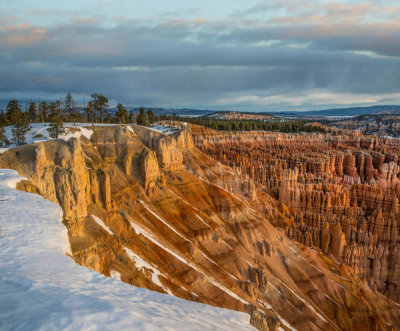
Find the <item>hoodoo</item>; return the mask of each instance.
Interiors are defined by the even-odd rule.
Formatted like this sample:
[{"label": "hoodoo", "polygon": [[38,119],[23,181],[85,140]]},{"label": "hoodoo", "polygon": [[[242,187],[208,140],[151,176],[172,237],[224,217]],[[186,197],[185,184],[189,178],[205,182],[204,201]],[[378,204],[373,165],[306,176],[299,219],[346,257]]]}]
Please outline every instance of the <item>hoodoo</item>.
[{"label": "hoodoo", "polygon": [[267,188],[272,197],[292,210],[287,223],[280,221],[278,226],[283,227],[288,238],[321,252],[338,262],[351,267],[360,279],[366,280],[369,285],[396,302],[400,301],[399,252],[398,240],[400,233],[398,204],[400,183],[398,158],[399,148],[395,142],[383,138],[351,136],[314,135],[296,135],[260,132],[238,133],[234,136],[229,133],[222,133],[194,126],[196,146],[214,158],[234,168],[237,173],[245,176]]}]

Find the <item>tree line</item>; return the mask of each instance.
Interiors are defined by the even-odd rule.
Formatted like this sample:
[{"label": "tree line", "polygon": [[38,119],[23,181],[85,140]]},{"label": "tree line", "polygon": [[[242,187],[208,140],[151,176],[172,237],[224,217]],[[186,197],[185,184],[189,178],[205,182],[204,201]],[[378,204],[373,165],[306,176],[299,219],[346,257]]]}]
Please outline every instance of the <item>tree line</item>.
[{"label": "tree line", "polygon": [[[42,123],[49,122],[48,130],[50,137],[55,138],[64,133],[64,122],[85,123],[117,123],[122,124],[131,123],[135,123],[146,126],[150,125],[158,120],[151,108],[147,111],[142,107],[137,115],[132,111],[128,111],[121,102],[117,105],[115,113],[107,111],[109,99],[101,94],[91,94],[91,99],[81,107],[78,107],[71,94],[69,92],[64,99],[49,102],[45,101],[36,102],[32,101],[25,105],[24,111],[18,100],[12,99],[7,103],[6,111],[0,109],[0,147],[5,147],[12,143],[18,146],[26,143],[26,134],[31,128],[31,123]],[[12,136],[11,141],[8,141],[5,130],[5,126],[11,126]]]},{"label": "tree line", "polygon": [[[114,113],[107,110],[109,99],[103,95],[95,93],[91,95],[91,99],[84,103],[83,107],[78,107],[71,94],[69,92],[64,99],[49,102],[45,101],[34,102],[32,101],[25,105],[25,110],[23,110],[18,100],[12,99],[9,101],[5,112],[0,110],[0,147],[4,147],[12,143],[18,146],[26,143],[26,134],[31,128],[30,123],[42,123],[49,122],[48,129],[50,137],[57,138],[64,133],[64,122],[109,123],[117,123],[121,124],[134,123],[139,125],[148,126],[159,120],[182,121],[195,124],[222,131],[272,131],[288,133],[298,133],[303,132],[310,133],[314,132],[327,133],[326,129],[321,126],[312,126],[309,122],[302,120],[275,120],[271,121],[253,120],[229,120],[217,119],[209,117],[181,117],[175,114],[170,115],[162,114],[157,117],[151,109],[140,108],[139,113],[135,114],[132,110],[128,112],[128,110],[119,102]],[[11,126],[12,137],[10,142],[5,133],[5,126]]]},{"label": "tree line", "polygon": [[309,133],[313,133],[317,132],[322,133],[327,133],[327,131],[324,127],[311,125],[310,122],[302,120],[273,120],[269,121],[255,120],[229,120],[217,119],[209,117],[188,117],[181,119],[187,122],[198,125],[221,131],[270,131],[288,133],[299,133],[304,132]]}]

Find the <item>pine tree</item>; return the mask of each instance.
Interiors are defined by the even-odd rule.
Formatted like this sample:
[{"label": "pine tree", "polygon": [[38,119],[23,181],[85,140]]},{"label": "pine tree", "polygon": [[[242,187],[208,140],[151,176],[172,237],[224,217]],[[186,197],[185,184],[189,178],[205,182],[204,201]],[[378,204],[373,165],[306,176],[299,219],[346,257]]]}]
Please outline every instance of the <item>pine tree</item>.
[{"label": "pine tree", "polygon": [[36,108],[36,103],[31,101],[29,104],[28,112],[30,120],[32,121],[30,122],[36,122],[37,111]]},{"label": "pine tree", "polygon": [[7,117],[3,110],[4,109],[1,109],[0,114],[0,125],[3,126],[7,125],[8,123]]},{"label": "pine tree", "polygon": [[147,112],[147,116],[148,122],[149,124],[153,124],[157,120],[154,113],[150,108]]},{"label": "pine tree", "polygon": [[135,115],[133,110],[132,109],[129,113],[129,121],[130,123],[134,123],[135,119]]},{"label": "pine tree", "polygon": [[128,121],[128,114],[126,108],[120,103],[118,103],[117,107],[117,111],[115,116],[118,123],[127,123]]},{"label": "pine tree", "polygon": [[137,124],[140,125],[146,126],[148,125],[147,120],[147,118],[144,108],[140,108],[139,113],[137,117]]},{"label": "pine tree", "polygon": [[65,110],[68,116],[68,121],[71,121],[71,119],[73,116],[74,102],[71,93],[68,93],[65,98]]},{"label": "pine tree", "polygon": [[16,110],[22,112],[21,108],[18,101],[15,99],[14,99],[9,100],[6,110],[7,109],[6,115],[7,119],[8,122],[12,125],[14,124],[13,119],[15,119],[15,118],[14,114]]},{"label": "pine tree", "polygon": [[7,147],[9,144],[9,142],[7,138],[6,133],[4,126],[1,126],[0,129],[0,147]]},{"label": "pine tree", "polygon": [[31,128],[29,124],[29,119],[26,113],[22,112],[21,108],[17,100],[13,99],[9,101],[7,108],[7,115],[13,127],[12,128],[13,142],[18,146],[26,143],[26,134]]},{"label": "pine tree", "polygon": [[47,120],[48,112],[48,105],[46,101],[41,101],[43,102],[39,102],[39,112],[41,120],[42,124],[43,123]]},{"label": "pine tree", "polygon": [[51,122],[47,130],[49,132],[49,136],[52,138],[58,139],[59,135],[64,133],[65,131],[62,120],[56,116],[51,119]]},{"label": "pine tree", "polygon": [[94,110],[100,115],[100,122],[103,123],[104,121],[103,115],[104,111],[105,108],[108,107],[108,98],[101,94],[91,94],[93,106],[94,106]]},{"label": "pine tree", "polygon": [[50,101],[48,105],[48,120],[50,120],[50,121],[55,117],[57,117],[57,103],[53,101]]},{"label": "pine tree", "polygon": [[92,123],[93,126],[95,116],[93,103],[92,101],[88,101],[87,106],[85,108],[85,112],[87,116],[87,121]]},{"label": "pine tree", "polygon": [[56,100],[56,114],[57,118],[63,120],[64,116],[64,113],[62,107],[62,101],[60,100]]}]

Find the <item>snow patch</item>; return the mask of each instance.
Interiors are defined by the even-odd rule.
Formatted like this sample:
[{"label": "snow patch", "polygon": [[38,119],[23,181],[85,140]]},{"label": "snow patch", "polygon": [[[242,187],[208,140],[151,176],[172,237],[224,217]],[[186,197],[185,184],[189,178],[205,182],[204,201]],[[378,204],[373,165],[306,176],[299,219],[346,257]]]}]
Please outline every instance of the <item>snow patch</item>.
[{"label": "snow patch", "polygon": [[110,277],[117,280],[121,281],[121,275],[118,271],[114,270],[111,270],[110,273]]},{"label": "snow patch", "polygon": [[73,132],[70,130],[67,129],[71,126],[67,125],[66,128],[67,128],[66,132],[58,137],[61,139],[67,141],[71,138],[73,137],[78,139],[82,136],[84,136],[88,139],[90,139],[92,134],[93,134],[93,130],[86,128],[82,126],[78,126],[72,127],[76,130],[72,130],[75,132]]},{"label": "snow patch", "polygon": [[247,260],[243,258],[240,258],[247,263],[247,264],[253,268],[255,267],[251,264],[253,263],[251,263]]},{"label": "snow patch", "polygon": [[4,169],[0,169],[0,175],[2,179],[1,184],[1,186],[5,186],[12,189],[15,189],[18,182],[19,182],[22,180],[26,180],[28,179],[24,177],[10,176],[8,170]]},{"label": "snow patch", "polygon": [[173,295],[169,288],[163,285],[158,277],[163,276],[164,278],[168,278],[163,274],[156,268],[142,259],[139,255],[135,254],[133,251],[126,247],[123,248],[131,260],[135,262],[135,266],[140,270],[144,268],[150,270],[152,274],[152,282],[158,286],[164,289],[169,295]]},{"label": "snow patch", "polygon": [[209,228],[212,229],[206,221],[197,214],[194,215],[204,224]]},{"label": "snow patch", "polygon": [[155,131],[169,135],[180,131],[180,130],[177,126],[158,124],[154,124],[149,128],[154,131]]},{"label": "snow patch", "polygon": [[[26,143],[28,144],[42,142],[54,139],[50,137],[48,130],[50,123],[30,123],[31,128],[26,135]],[[66,141],[72,137],[80,138],[82,135],[89,139],[93,133],[93,130],[86,128],[93,125],[90,123],[81,123],[77,124],[69,123],[64,123],[64,128],[66,129],[66,133],[59,136],[58,138]],[[11,143],[12,139],[12,126],[5,127],[6,135],[7,138]],[[0,149],[0,152],[4,152],[10,148],[15,147],[15,144],[10,144],[9,148],[4,148]],[[70,128],[74,128],[73,132],[71,132]],[[95,126],[100,126],[100,124],[95,124]]]},{"label": "snow patch", "polygon": [[101,219],[96,216],[92,214],[91,215],[97,224],[99,225],[107,232],[111,235],[113,235],[113,232],[108,228],[110,227],[107,227]]},{"label": "snow patch", "polygon": [[272,308],[273,307],[266,302],[258,299],[257,300],[264,308],[272,310],[277,316],[282,324],[289,329],[293,331],[298,331],[293,327],[283,318]]},{"label": "snow patch", "polygon": [[320,314],[316,311],[314,307],[301,297],[294,292],[294,291],[281,281],[278,279],[279,282],[284,286],[296,297],[312,311],[323,321],[326,322],[328,321]]},{"label": "snow patch", "polygon": [[214,264],[218,266],[218,264],[210,258],[200,250],[200,253],[209,261]]},{"label": "snow patch", "polygon": [[160,216],[150,209],[148,205],[141,200],[138,201],[145,207],[145,209],[148,211],[160,221],[175,233],[179,236],[186,241],[191,242],[193,242],[192,241],[188,239],[183,235],[171,226],[163,219]]}]

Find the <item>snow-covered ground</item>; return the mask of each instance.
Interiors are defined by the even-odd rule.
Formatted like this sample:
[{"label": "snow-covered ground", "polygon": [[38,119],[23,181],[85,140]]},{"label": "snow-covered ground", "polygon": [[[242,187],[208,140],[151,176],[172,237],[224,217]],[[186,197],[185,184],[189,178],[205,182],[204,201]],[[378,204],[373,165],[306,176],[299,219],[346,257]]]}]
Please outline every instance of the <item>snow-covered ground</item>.
[{"label": "snow-covered ground", "polygon": [[[31,123],[31,130],[28,131],[26,135],[26,144],[35,143],[43,141],[51,140],[49,133],[47,129],[50,123]],[[85,137],[90,138],[93,132],[93,131],[86,127],[91,127],[91,123],[78,123],[75,125],[72,123],[64,123],[65,130],[64,134],[59,136],[59,139],[64,139],[66,141],[72,137],[76,137],[78,138],[82,135],[87,136]],[[12,127],[10,126],[5,127],[7,139],[12,143]],[[15,147],[15,144],[11,144],[6,148],[0,149],[0,152],[5,150],[9,148]],[[102,124],[94,124],[98,126]]]},{"label": "snow-covered ground", "polygon": [[21,179],[14,170],[0,169],[0,330],[47,330],[60,329],[75,330],[79,329],[102,330],[229,330],[254,330],[249,324],[248,314],[196,303],[125,284],[117,280],[119,275],[114,271],[115,279],[109,278],[76,264],[65,252],[69,251],[66,229],[60,220],[62,214],[59,206],[37,195],[15,190],[15,184]]},{"label": "snow-covered ground", "polygon": [[150,129],[166,134],[172,134],[179,131],[181,130],[178,127],[169,125],[159,124],[154,124],[152,125],[151,125]]},{"label": "snow-covered ground", "polygon": [[[59,136],[59,139],[67,140],[73,137],[78,138],[83,135],[89,139],[93,132],[89,127],[92,127],[92,123],[64,123],[65,130],[66,132],[62,135]],[[47,129],[50,123],[31,123],[31,130],[28,131],[26,135],[26,144],[35,143],[44,141],[51,140],[49,133]],[[153,124],[149,129],[166,134],[172,134],[180,130],[179,127],[161,124]],[[12,143],[12,127],[10,126],[5,127],[6,135],[7,139]],[[120,125],[107,123],[102,124],[98,123],[95,123],[94,126],[107,126]],[[6,151],[7,149],[15,147],[15,144],[11,144],[6,148],[0,148],[0,153]],[[134,131],[129,124],[128,129],[132,132]]]},{"label": "snow-covered ground", "polygon": [[[73,137],[79,138],[82,135],[89,139],[94,131],[89,128],[92,127],[92,123],[64,123],[65,133],[59,136],[59,139],[67,140]],[[31,128],[26,135],[26,144],[36,143],[53,139],[49,135],[48,129],[50,123],[30,123]],[[7,139],[12,143],[12,127],[10,126],[5,127]],[[103,124],[99,123],[95,123],[94,126],[113,126],[119,124],[115,124],[105,123]],[[0,153],[10,148],[15,147],[15,144],[11,144],[6,148],[0,148]],[[128,125],[128,129],[132,130],[132,128]]]}]

